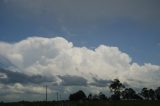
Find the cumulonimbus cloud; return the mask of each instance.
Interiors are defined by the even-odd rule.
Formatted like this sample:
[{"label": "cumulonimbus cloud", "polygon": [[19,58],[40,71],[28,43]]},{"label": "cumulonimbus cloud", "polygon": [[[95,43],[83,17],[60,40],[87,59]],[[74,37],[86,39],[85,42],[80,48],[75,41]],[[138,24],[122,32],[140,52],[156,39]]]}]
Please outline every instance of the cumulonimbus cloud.
[{"label": "cumulonimbus cloud", "polygon": [[[159,80],[160,80],[160,65],[154,65],[150,63],[144,63],[144,65],[140,65],[137,63],[132,61],[131,57],[126,53],[122,52],[118,47],[114,47],[105,45],[101,45],[96,48],[92,50],[86,47],[75,47],[72,43],[61,37],[50,38],[38,37],[31,37],[15,43],[0,42],[0,56],[4,57],[14,65],[17,69],[18,74],[14,71],[13,75],[26,75],[30,78],[32,78],[28,76],[42,76],[42,78],[54,78],[53,83],[56,83],[58,85],[73,86],[71,85],[86,86],[90,86],[105,87],[104,83],[107,85],[109,81],[116,78],[120,79],[124,83],[130,86],[139,88],[142,87],[158,87],[160,84]],[[31,82],[36,84],[33,78]],[[1,73],[1,77],[4,77],[4,72],[3,75]],[[14,79],[13,77],[12,75],[12,79]]]}]

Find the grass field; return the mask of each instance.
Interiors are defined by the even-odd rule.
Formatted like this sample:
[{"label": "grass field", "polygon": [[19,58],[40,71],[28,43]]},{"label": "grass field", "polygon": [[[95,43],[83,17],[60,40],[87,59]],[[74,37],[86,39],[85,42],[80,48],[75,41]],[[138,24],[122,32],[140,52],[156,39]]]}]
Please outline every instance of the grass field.
[{"label": "grass field", "polygon": [[10,103],[0,103],[0,106],[160,106],[160,101],[94,101],[76,102],[64,101],[66,102],[26,102]]}]

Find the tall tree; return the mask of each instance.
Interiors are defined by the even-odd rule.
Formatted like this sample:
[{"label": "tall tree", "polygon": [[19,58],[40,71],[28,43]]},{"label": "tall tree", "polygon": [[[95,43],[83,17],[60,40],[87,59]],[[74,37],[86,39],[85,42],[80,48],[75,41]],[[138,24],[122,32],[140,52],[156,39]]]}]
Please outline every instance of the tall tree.
[{"label": "tall tree", "polygon": [[111,91],[111,92],[115,93],[111,96],[111,99],[116,100],[120,100],[120,97],[122,89],[126,87],[117,79],[114,79],[111,83],[109,87]]},{"label": "tall tree", "polygon": [[155,100],[156,94],[155,96],[155,91],[153,89],[149,89],[149,92],[148,90],[150,100]]},{"label": "tall tree", "polygon": [[137,98],[135,98],[136,96],[136,92],[131,88],[126,88],[123,92],[122,90],[122,95],[123,99],[132,100]]},{"label": "tall tree", "polygon": [[149,100],[149,90],[146,88],[144,88],[142,89],[140,94],[146,99],[144,100]]},{"label": "tall tree", "polygon": [[93,98],[92,94],[90,93],[88,96],[88,100],[92,100]]},{"label": "tall tree", "polygon": [[111,83],[109,87],[112,92],[117,93],[117,92],[121,92],[122,89],[126,87],[117,79],[114,79]]},{"label": "tall tree", "polygon": [[160,87],[158,87],[155,91],[155,93],[157,100],[160,100]]}]

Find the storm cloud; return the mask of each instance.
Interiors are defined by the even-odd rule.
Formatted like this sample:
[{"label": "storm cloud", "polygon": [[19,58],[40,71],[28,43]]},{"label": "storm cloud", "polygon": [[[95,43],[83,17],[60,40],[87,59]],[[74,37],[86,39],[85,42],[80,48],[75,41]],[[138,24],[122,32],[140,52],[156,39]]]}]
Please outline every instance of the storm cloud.
[{"label": "storm cloud", "polygon": [[35,75],[29,76],[23,73],[10,71],[9,70],[1,69],[0,70],[0,83],[7,84],[21,83],[22,84],[41,84],[47,82],[47,83],[49,82],[53,82],[55,81],[54,77],[50,78],[51,77],[44,77],[39,75]]},{"label": "storm cloud", "polygon": [[[69,42],[65,39],[61,37],[50,38],[38,37],[31,37],[18,42],[13,44],[2,42],[0,42],[0,55],[7,59],[19,69],[20,73],[7,71],[3,74],[9,74],[13,81],[18,79],[12,77],[17,76],[21,77],[20,79],[24,78],[22,81],[36,82],[41,81],[47,77],[48,78],[52,77],[56,78],[56,82],[59,83],[63,82],[64,84],[71,83],[69,80],[73,79],[80,82],[78,83],[81,84],[96,82],[114,79],[114,78],[118,78],[122,81],[131,81],[127,79],[134,79],[144,82],[148,81],[148,86],[152,85],[156,86],[157,84],[150,83],[159,79],[159,74],[160,68],[158,65],[154,65],[150,63],[144,63],[144,65],[140,65],[137,63],[132,61],[131,57],[127,54],[123,52],[117,47],[113,47],[105,45],[101,45],[96,48],[92,50],[86,47],[75,47],[72,42]],[[45,80],[49,81],[52,79],[47,79]]]},{"label": "storm cloud", "polygon": [[90,85],[95,86],[101,87],[105,87],[109,85],[111,82],[111,80],[105,80],[101,79],[93,78],[94,82],[90,83]]},{"label": "storm cloud", "polygon": [[[49,87],[52,88],[53,92],[60,91],[65,93],[63,94],[70,93],[76,89],[82,89],[90,92],[91,87],[94,92],[105,90],[110,81],[116,78],[118,78],[120,81],[128,86],[139,88],[144,87],[155,88],[160,85],[160,65],[154,65],[150,63],[144,63],[144,65],[140,65],[132,60],[132,59],[128,54],[121,51],[118,47],[114,47],[105,45],[101,45],[97,47],[93,50],[86,47],[78,47],[74,46],[72,42],[70,42],[65,39],[61,37],[50,38],[38,37],[30,37],[19,42],[14,43],[0,42],[0,55],[4,57],[19,69],[16,70],[9,70],[11,71],[0,69],[0,81],[1,85],[0,89],[4,89],[6,85],[9,89],[10,93],[18,92],[21,93],[34,92],[38,92],[34,89],[39,89],[39,93],[43,91],[42,87],[37,86],[42,83],[46,83],[55,87]],[[14,91],[13,89],[17,89],[17,86],[19,90]],[[65,88],[61,87],[65,85]]]},{"label": "storm cloud", "polygon": [[61,85],[68,86],[86,86],[87,84],[87,80],[82,77],[78,76],[74,76],[67,75],[63,76],[59,76],[60,79],[62,79]]}]

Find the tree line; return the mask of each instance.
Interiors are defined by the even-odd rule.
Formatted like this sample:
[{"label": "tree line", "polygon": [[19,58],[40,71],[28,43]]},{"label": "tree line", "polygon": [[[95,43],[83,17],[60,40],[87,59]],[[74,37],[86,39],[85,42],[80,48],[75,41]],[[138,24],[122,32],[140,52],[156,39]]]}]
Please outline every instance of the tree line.
[{"label": "tree line", "polygon": [[142,88],[140,92],[138,94],[134,89],[125,87],[118,79],[115,79],[110,83],[109,88],[110,90],[113,94],[109,97],[108,97],[104,94],[101,92],[98,94],[94,94],[94,95],[90,93],[87,97],[86,94],[81,90],[78,91],[78,92],[71,94],[70,93],[69,100],[73,101],[86,100],[160,100],[160,87],[159,87],[156,89],[155,90],[146,88]]}]

